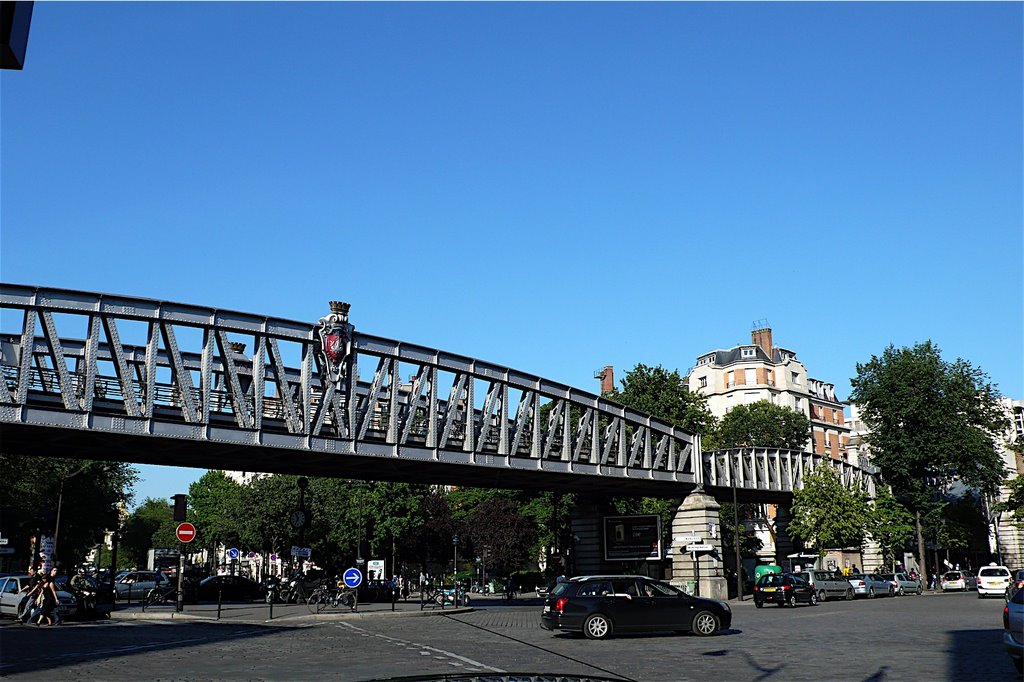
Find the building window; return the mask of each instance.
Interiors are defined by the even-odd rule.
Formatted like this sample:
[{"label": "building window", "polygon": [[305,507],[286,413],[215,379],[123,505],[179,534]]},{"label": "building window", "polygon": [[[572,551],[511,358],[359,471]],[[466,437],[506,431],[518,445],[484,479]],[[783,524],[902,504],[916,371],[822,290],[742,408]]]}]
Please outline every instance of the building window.
[{"label": "building window", "polygon": [[794,385],[800,385],[800,380],[799,382],[800,377],[798,373],[796,372],[792,372],[791,375],[791,383]]},{"label": "building window", "polygon": [[756,369],[750,368],[744,370],[745,376],[745,383],[748,385],[755,385],[757,382],[756,373]]},{"label": "building window", "polygon": [[794,406],[797,411],[802,411],[802,408],[801,399],[797,397],[798,398],[794,398]]},{"label": "building window", "polygon": [[755,357],[755,349],[751,348],[743,348],[741,351],[741,356],[745,358],[751,357]]},{"label": "building window", "polygon": [[707,377],[700,377],[698,380],[699,384],[699,388],[706,388],[707,386]]}]

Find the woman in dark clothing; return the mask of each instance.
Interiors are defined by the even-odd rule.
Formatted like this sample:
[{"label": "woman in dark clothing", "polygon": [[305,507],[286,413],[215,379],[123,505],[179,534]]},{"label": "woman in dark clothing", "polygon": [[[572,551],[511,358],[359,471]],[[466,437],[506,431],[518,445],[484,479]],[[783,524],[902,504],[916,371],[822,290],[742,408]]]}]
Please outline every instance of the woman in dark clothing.
[{"label": "woman in dark clothing", "polygon": [[45,576],[41,584],[41,598],[40,625],[44,617],[48,626],[53,625],[53,613],[57,606],[58,600],[53,580],[49,576]]}]

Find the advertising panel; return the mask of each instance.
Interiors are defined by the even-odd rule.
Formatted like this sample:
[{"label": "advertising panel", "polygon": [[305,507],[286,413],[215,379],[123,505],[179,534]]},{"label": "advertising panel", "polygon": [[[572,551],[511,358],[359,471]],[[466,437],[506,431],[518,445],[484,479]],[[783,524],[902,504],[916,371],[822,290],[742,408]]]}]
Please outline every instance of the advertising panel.
[{"label": "advertising panel", "polygon": [[660,560],[662,556],[660,517],[656,515],[638,515],[634,516],[624,516],[604,517],[604,560],[609,561],[648,560]]}]

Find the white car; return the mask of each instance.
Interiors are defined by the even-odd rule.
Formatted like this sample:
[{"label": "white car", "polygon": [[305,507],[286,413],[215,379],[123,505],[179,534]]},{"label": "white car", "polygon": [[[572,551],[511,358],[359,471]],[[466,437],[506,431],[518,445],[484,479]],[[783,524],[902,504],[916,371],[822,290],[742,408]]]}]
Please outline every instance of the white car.
[{"label": "white car", "polygon": [[955,570],[949,571],[942,575],[940,586],[943,592],[950,591],[967,591],[973,587],[964,571]]},{"label": "white car", "polygon": [[1011,581],[1011,573],[1007,567],[991,564],[988,566],[981,568],[976,579],[978,596],[980,598],[991,595],[1000,597],[1004,596]]},{"label": "white car", "polygon": [[[28,575],[14,575],[8,577],[0,578],[0,614],[17,617],[19,605],[26,596],[19,592],[32,581]],[[77,603],[75,596],[62,590],[57,590],[58,603],[57,612],[63,617],[68,617],[75,610]]]}]

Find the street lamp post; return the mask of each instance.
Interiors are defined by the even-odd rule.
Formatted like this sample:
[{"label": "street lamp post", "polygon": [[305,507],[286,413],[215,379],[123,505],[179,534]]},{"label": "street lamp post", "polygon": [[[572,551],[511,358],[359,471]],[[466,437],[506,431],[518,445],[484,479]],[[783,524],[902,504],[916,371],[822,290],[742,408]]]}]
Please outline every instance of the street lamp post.
[{"label": "street lamp post", "polygon": [[454,533],[452,540],[454,551],[453,576],[453,582],[454,604],[456,608],[459,606],[459,598],[457,576],[457,562],[459,539],[458,535]]},{"label": "street lamp post", "polygon": [[76,471],[62,478],[60,488],[58,499],[58,505],[55,523],[53,547],[50,559],[55,562],[55,558],[57,554],[59,534],[62,505],[63,492],[66,481],[80,474],[90,466],[93,462],[88,462]]},{"label": "street lamp post", "polygon": [[739,524],[738,515],[737,490],[734,468],[731,454],[729,455],[730,473],[730,479],[732,491],[734,514],[734,536],[736,567],[736,577],[737,599],[743,601],[741,564],[740,549]]}]

